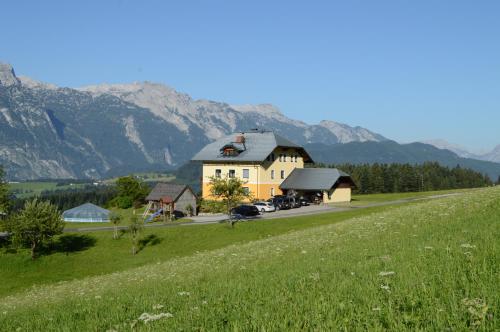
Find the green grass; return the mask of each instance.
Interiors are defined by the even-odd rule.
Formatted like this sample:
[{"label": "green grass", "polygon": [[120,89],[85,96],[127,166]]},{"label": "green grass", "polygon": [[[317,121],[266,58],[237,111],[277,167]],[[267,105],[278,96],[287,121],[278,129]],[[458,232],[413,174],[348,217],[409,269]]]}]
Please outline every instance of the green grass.
[{"label": "green grass", "polygon": [[[39,287],[0,299],[0,326],[6,330],[114,330],[118,331],[139,330],[270,330],[317,330],[383,330],[404,331],[427,330],[464,330],[475,329],[486,331],[499,329],[500,299],[498,288],[500,252],[499,244],[500,186],[437,200],[406,204],[397,208],[392,207],[365,209],[358,216],[351,210],[343,218],[336,214],[241,224],[232,230],[220,225],[200,227],[184,233],[186,243],[181,250],[172,244],[170,249],[183,251],[168,257],[162,251],[154,252],[159,256],[156,263],[115,273]],[[175,231],[181,232],[183,228],[167,229],[162,245],[148,246],[137,256],[129,259],[127,247],[116,241],[108,254],[108,264],[115,264],[112,260],[138,261],[172,239],[183,240],[179,234],[173,238]],[[40,270],[51,271],[47,263],[60,255],[55,254],[34,263]],[[145,314],[163,314],[158,320],[146,323],[138,318]],[[73,260],[96,249],[92,248],[84,252],[69,255],[67,260]],[[14,263],[15,268],[30,266],[28,261]],[[70,266],[64,265],[59,269],[80,268],[75,260]],[[101,261],[99,257],[91,256],[89,260]],[[105,231],[94,235],[103,237]]]},{"label": "green grass", "polygon": [[[243,243],[302,229],[338,222],[357,216],[365,215],[389,208],[381,207],[318,215],[313,217],[299,217],[241,223],[237,224],[234,229],[230,229],[226,224],[204,225],[192,225],[184,227],[166,228],[145,228],[143,236],[151,239],[137,256],[131,256],[131,244],[128,234],[123,233],[119,240],[112,240],[112,231],[89,232],[75,234],[74,242],[93,243],[88,246],[83,246],[82,250],[59,250],[48,255],[43,255],[32,263],[28,249],[22,249],[15,253],[4,252],[0,254],[0,265],[2,269],[0,276],[0,296],[13,293],[31,286],[120,271],[154,262],[164,261],[172,258],[190,255],[200,251],[213,250],[237,243]],[[91,223],[71,223],[89,227],[96,226]],[[110,223],[94,223],[108,226]],[[73,236],[66,232],[64,236]]]},{"label": "green grass", "polygon": [[371,203],[375,203],[391,201],[399,200],[404,199],[423,198],[435,195],[441,195],[457,193],[462,193],[477,189],[453,189],[451,190],[430,191],[418,192],[395,193],[373,194],[353,195],[351,204],[356,206],[357,205],[366,205]]}]

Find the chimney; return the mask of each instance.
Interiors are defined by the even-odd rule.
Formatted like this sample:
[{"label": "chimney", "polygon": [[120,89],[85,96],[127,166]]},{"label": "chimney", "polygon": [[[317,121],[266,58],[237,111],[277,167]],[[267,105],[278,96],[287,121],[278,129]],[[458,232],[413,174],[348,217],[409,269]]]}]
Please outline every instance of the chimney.
[{"label": "chimney", "polygon": [[244,144],[245,142],[245,137],[242,135],[238,135],[237,137],[236,135],[235,142],[236,143]]}]

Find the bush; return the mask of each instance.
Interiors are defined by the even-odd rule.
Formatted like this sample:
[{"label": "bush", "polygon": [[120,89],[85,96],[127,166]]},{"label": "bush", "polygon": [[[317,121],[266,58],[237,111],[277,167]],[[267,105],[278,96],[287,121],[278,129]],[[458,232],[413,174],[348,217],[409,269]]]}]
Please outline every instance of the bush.
[{"label": "bush", "polygon": [[226,209],[225,203],[221,201],[209,200],[201,200],[200,203],[200,209],[199,211],[203,213],[225,213]]},{"label": "bush", "polygon": [[119,196],[111,200],[110,205],[113,206],[117,207],[121,209],[126,209],[132,207],[133,203],[133,199],[127,196]]},{"label": "bush", "polygon": [[194,209],[192,205],[190,204],[188,204],[185,208],[185,209],[187,212],[189,217],[193,216],[194,212]]}]

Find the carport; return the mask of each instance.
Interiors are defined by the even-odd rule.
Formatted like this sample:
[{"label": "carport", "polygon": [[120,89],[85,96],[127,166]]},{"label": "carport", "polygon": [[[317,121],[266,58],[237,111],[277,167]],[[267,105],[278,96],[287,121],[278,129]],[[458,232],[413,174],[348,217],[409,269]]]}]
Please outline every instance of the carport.
[{"label": "carport", "polygon": [[292,172],[283,182],[280,187],[286,195],[297,197],[303,197],[313,202],[318,201],[324,203],[351,202],[351,192],[355,185],[349,174],[335,168],[295,168]]}]

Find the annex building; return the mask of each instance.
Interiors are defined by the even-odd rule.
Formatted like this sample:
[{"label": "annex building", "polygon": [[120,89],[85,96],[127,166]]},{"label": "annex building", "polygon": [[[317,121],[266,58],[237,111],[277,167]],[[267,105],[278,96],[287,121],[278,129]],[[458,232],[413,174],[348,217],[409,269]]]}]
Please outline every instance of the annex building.
[{"label": "annex building", "polygon": [[254,131],[231,134],[215,141],[206,146],[191,159],[202,162],[202,198],[207,199],[212,199],[210,191],[210,177],[237,177],[243,180],[244,186],[254,199],[266,200],[276,195],[311,196],[321,197],[323,203],[351,201],[351,190],[354,184],[349,175],[335,169],[312,168],[313,162],[311,157],[303,147],[271,131],[253,130]]}]

